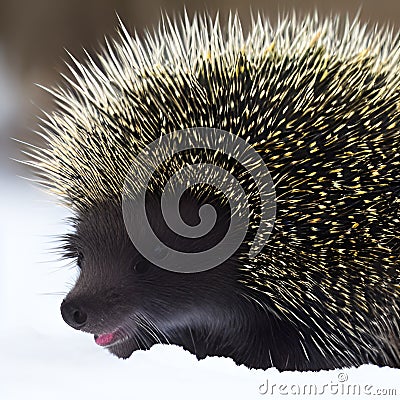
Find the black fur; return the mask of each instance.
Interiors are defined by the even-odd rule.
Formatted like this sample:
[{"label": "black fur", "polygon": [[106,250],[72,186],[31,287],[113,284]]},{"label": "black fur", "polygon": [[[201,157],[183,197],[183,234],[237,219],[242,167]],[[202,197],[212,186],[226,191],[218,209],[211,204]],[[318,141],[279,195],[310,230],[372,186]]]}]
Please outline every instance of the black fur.
[{"label": "black fur", "polygon": [[[118,335],[128,338],[107,348],[110,352],[121,358],[127,358],[137,349],[148,349],[156,343],[169,343],[179,345],[193,353],[200,359],[210,355],[231,357],[236,363],[256,368],[276,367],[280,370],[318,370],[341,366],[334,358],[324,357],[307,334],[301,331],[290,322],[278,316],[278,312],[266,295],[250,291],[241,281],[240,263],[239,256],[249,249],[241,248],[227,261],[215,268],[204,272],[187,274],[167,271],[148,262],[138,253],[128,236],[124,224],[120,205],[114,201],[98,206],[75,219],[76,233],[68,236],[64,249],[67,255],[77,257],[81,272],[75,286],[68,295],[62,305],[63,315],[67,322],[69,310],[84,310],[88,319],[83,325],[74,327],[96,335],[114,331],[120,327]],[[159,216],[155,200],[148,203],[150,221],[157,234],[167,242],[174,242]],[[186,194],[181,203],[182,214],[188,223],[196,224],[195,199]],[[227,228],[224,210],[219,207],[219,220],[208,243],[212,244],[223,236]],[[195,244],[181,237],[181,244],[188,251],[195,251]],[[360,353],[360,364],[369,360]],[[307,355],[302,348],[300,342],[306,343]],[[383,361],[375,360],[378,364]]]}]

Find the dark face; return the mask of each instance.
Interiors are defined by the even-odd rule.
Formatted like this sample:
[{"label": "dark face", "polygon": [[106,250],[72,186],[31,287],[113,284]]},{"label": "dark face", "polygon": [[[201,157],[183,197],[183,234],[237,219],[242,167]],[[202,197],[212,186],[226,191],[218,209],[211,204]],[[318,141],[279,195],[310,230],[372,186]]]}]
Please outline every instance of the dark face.
[{"label": "dark face", "polygon": [[[104,204],[81,215],[76,220],[76,233],[67,237],[64,248],[68,256],[76,257],[80,270],[80,275],[74,287],[66,297],[61,306],[62,317],[72,327],[94,335],[96,343],[120,358],[128,358],[135,350],[148,348],[157,343],[178,344],[200,358],[214,355],[230,357],[238,364],[243,364],[253,368],[267,368],[273,366],[281,370],[290,369],[308,370],[311,357],[315,369],[335,366],[318,349],[312,340],[298,330],[291,322],[281,318],[266,295],[247,290],[244,282],[248,282],[242,268],[244,254],[248,254],[248,249],[241,246],[231,258],[214,268],[199,273],[179,273],[166,270],[151,263],[139,253],[131,241],[125,228],[121,206],[111,204]],[[211,235],[196,241],[174,237],[165,225],[155,202],[149,201],[148,208],[149,220],[157,235],[164,243],[187,252],[198,252],[219,243],[228,228],[229,219],[224,212],[219,212],[217,221]],[[198,203],[185,196],[181,204],[181,217],[190,225],[198,224]],[[158,248],[154,248],[154,254],[161,258],[165,256]],[[303,350],[302,343],[307,347],[307,354]]]},{"label": "dark face", "polygon": [[[75,286],[62,303],[61,310],[64,319],[71,327],[93,334],[98,345],[105,347],[112,353],[119,357],[128,358],[135,349],[146,349],[157,343],[169,343],[181,345],[190,350],[195,346],[197,354],[203,350],[207,354],[209,346],[223,346],[227,330],[234,334],[234,329],[227,329],[240,314],[238,310],[237,279],[237,261],[230,259],[217,267],[204,272],[192,273],[179,273],[166,270],[151,263],[138,252],[127,234],[122,215],[121,207],[110,203],[101,205],[87,213],[80,215],[76,222],[76,233],[68,238],[65,248],[69,253],[77,258],[80,274]],[[206,249],[219,241],[227,229],[227,219],[223,212],[219,214],[217,227],[206,241],[197,241],[174,238],[163,223],[156,205],[151,200],[148,205],[149,220],[160,238],[167,243],[173,243],[189,252]],[[181,202],[182,217],[190,224],[198,224],[195,201],[188,197]],[[154,255],[161,258],[166,255],[158,248],[154,248]],[[212,343],[214,337],[217,343]]]}]

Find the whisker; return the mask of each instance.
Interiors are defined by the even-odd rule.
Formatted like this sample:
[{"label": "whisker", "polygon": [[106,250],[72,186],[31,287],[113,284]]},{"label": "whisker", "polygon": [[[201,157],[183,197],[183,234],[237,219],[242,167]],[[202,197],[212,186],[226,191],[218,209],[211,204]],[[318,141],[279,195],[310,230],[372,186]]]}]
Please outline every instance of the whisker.
[{"label": "whisker", "polygon": [[38,293],[38,295],[48,295],[61,296],[65,296],[69,293],[67,292],[51,292],[47,293],[46,292],[42,293]]}]

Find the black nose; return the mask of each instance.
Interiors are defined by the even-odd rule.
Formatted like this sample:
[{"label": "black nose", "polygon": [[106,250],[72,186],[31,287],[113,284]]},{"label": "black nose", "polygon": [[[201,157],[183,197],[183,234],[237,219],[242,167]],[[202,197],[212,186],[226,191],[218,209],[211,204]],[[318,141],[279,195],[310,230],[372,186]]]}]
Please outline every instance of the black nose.
[{"label": "black nose", "polygon": [[76,303],[69,301],[64,300],[61,305],[61,313],[64,320],[67,324],[76,329],[80,329],[86,324],[87,320],[87,313],[80,307]]}]

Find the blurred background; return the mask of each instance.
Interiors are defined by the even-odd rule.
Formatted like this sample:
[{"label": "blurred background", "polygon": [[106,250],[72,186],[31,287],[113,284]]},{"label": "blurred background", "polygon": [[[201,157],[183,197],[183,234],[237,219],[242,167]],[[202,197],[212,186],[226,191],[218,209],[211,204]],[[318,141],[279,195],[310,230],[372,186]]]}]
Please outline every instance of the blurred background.
[{"label": "blurred background", "polygon": [[[73,282],[76,271],[72,268],[64,268],[52,251],[57,235],[65,232],[68,213],[30,183],[17,176],[30,176],[29,171],[11,159],[24,157],[19,151],[21,145],[9,138],[37,143],[38,138],[31,132],[37,128],[39,109],[50,111],[53,106],[50,96],[34,84],[51,87],[61,81],[59,72],[68,73],[63,61],[68,59],[65,48],[79,59],[84,56],[83,47],[92,52],[99,48],[105,35],[115,36],[119,15],[131,32],[135,29],[140,35],[144,28],[156,26],[162,10],[174,16],[186,8],[189,13],[207,11],[214,15],[218,10],[224,19],[230,10],[238,10],[245,28],[249,22],[251,11],[261,11],[274,22],[279,12],[289,12],[295,10],[302,14],[316,10],[322,15],[334,13],[356,15],[360,10],[360,20],[375,23],[388,23],[398,29],[400,25],[400,2],[396,0],[336,0],[332,1],[302,0],[204,0],[0,0],[0,344],[0,399],[56,399],[87,398],[108,399],[116,396],[116,388],[122,389],[122,398],[126,398],[127,391],[140,398],[213,398],[246,399],[259,398],[258,388],[266,376],[262,371],[250,371],[243,367],[237,367],[229,360],[205,360],[199,363],[186,352],[167,348],[151,350],[150,355],[137,354],[129,360],[130,368],[94,346],[92,338],[74,331],[64,324],[59,313],[59,304]],[[387,383],[398,381],[398,372],[359,369],[348,375],[358,383],[376,381]],[[319,373],[318,381],[328,383],[337,378],[327,373]],[[272,370],[267,373],[277,379],[278,372]],[[290,374],[291,381],[295,382],[300,375]]]}]

